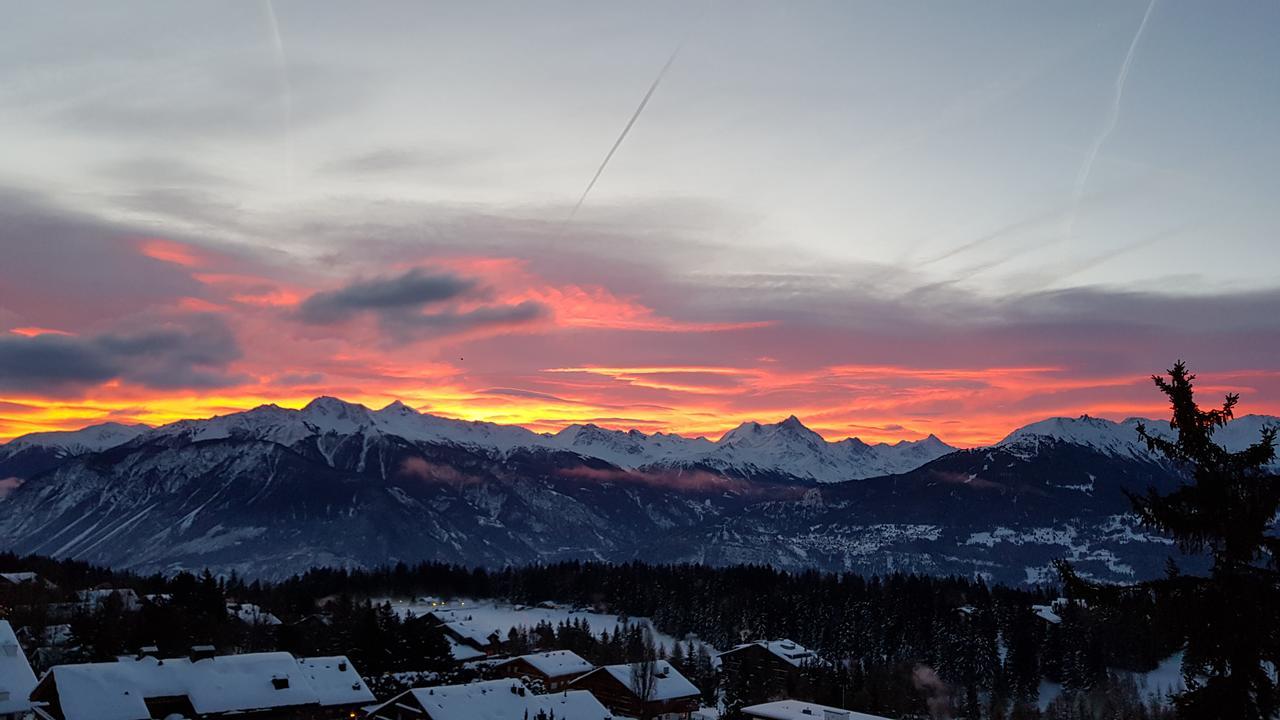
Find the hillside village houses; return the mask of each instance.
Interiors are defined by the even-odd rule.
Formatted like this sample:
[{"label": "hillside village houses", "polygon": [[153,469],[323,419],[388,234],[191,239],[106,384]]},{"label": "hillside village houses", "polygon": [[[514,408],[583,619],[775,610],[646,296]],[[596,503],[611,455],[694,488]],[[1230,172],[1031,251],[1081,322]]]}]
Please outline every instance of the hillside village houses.
[{"label": "hillside village houses", "polygon": [[30,695],[38,717],[53,720],[144,720],[173,717],[196,719],[233,716],[313,720],[357,717],[360,708],[374,702],[374,696],[346,657],[296,659],[290,653],[274,652],[213,656],[203,647],[188,658],[122,657],[116,661],[55,666],[45,673]]},{"label": "hillside village houses", "polygon": [[[456,660],[484,679],[466,684],[415,687],[390,697],[377,697],[346,656],[300,658],[284,651],[218,655],[213,646],[194,646],[186,657],[160,658],[155,646],[113,661],[67,664],[61,660],[61,648],[74,641],[71,626],[64,623],[27,627],[16,633],[8,622],[0,621],[0,720],[199,720],[207,718],[279,718],[287,720],[349,720],[363,717],[390,720],[608,720],[645,717],[657,720],[691,720],[715,709],[702,709],[702,692],[666,660],[598,667],[571,650],[549,650],[508,657],[511,646],[490,625],[453,614],[433,614]],[[884,720],[873,716],[787,699],[798,669],[818,659],[811,651],[788,639],[748,642],[718,655],[721,674],[748,673],[753,682],[768,682],[770,702],[745,708],[746,717],[756,720]],[[75,602],[49,605],[95,608],[109,602],[123,610],[170,603],[168,596],[141,596],[130,589],[103,586],[74,593]],[[247,625],[270,628],[281,626],[279,618],[255,604],[227,601],[227,615]],[[334,620],[323,612],[293,621],[295,626],[329,628]],[[400,687],[431,684],[431,673],[400,673]],[[47,671],[37,678],[22,648],[33,647]],[[14,574],[3,583],[30,586],[39,580],[32,574]]]},{"label": "hillside village houses", "polygon": [[8,621],[0,620],[0,720],[17,720],[26,716],[32,707],[29,697],[37,682],[36,678]]},{"label": "hillside village houses", "polygon": [[518,680],[500,679],[468,684],[411,689],[370,710],[368,717],[377,720],[526,720],[611,720],[614,716],[589,692],[573,691],[536,695]]}]

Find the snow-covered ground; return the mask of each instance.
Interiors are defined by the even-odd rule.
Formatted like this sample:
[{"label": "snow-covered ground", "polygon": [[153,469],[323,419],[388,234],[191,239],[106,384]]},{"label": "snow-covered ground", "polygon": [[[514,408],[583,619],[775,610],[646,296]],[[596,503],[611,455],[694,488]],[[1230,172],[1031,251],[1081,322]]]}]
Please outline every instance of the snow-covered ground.
[{"label": "snow-covered ground", "polygon": [[[410,613],[420,616],[433,611],[448,621],[467,621],[473,626],[485,631],[497,631],[504,639],[512,627],[533,628],[544,620],[554,626],[560,623],[584,619],[589,623],[592,633],[597,635],[607,628],[612,635],[623,622],[619,616],[599,613],[559,606],[552,608],[518,605],[490,600],[392,600],[391,604],[394,610],[403,616]],[[632,624],[643,624],[653,632],[655,642],[663,644],[669,652],[677,639],[657,630],[649,618],[632,617],[624,619]],[[708,645],[708,651],[714,653],[715,649]],[[705,644],[695,638],[695,643]]]}]

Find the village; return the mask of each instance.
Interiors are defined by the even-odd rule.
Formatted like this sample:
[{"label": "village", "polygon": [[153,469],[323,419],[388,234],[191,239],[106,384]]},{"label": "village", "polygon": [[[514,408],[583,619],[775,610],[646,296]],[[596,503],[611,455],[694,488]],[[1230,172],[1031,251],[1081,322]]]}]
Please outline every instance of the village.
[{"label": "village", "polygon": [[[227,622],[243,631],[234,647],[194,643],[183,653],[162,652],[158,644],[130,648],[113,659],[85,660],[77,627],[87,617],[112,617],[117,625],[160,612],[167,604],[184,601],[166,593],[141,593],[130,587],[96,586],[68,591],[33,571],[0,573],[0,720],[195,720],[203,718],[438,720],[714,720],[723,716],[751,720],[881,720],[885,718],[791,698],[803,669],[822,662],[815,653],[787,639],[749,639],[720,653],[693,638],[674,639],[657,632],[647,620],[610,616],[598,608],[574,608],[548,601],[529,606],[433,597],[379,603],[379,610],[404,619],[402,627],[442,642],[423,641],[419,669],[411,658],[398,664],[398,671],[364,675],[346,654],[300,655],[285,649],[294,638],[319,634],[347,635],[332,628],[342,622],[341,611],[312,613],[286,620],[254,604],[223,598]],[[564,645],[578,632],[592,643],[595,626],[613,643],[627,643],[626,662],[596,664]],[[760,703],[726,703],[726,688],[746,686]],[[36,622],[15,627],[6,616],[38,618]]]}]

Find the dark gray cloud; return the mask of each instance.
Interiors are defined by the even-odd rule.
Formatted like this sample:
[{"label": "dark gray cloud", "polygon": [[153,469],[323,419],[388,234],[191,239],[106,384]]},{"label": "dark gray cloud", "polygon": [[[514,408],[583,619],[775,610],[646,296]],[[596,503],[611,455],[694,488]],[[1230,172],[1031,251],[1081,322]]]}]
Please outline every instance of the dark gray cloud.
[{"label": "dark gray cloud", "polygon": [[402,343],[483,329],[527,324],[549,316],[549,309],[540,302],[528,301],[512,304],[494,304],[465,309],[456,309],[454,301],[484,298],[488,293],[476,281],[449,273],[430,273],[416,267],[398,276],[353,281],[340,289],[315,293],[302,302],[296,316],[304,322],[316,325],[330,325],[344,322],[363,314],[375,316],[388,341]]},{"label": "dark gray cloud", "polygon": [[194,314],[168,319],[149,317],[134,320],[136,327],[85,337],[45,334],[32,337],[0,336],[0,390],[19,390],[33,392],[53,392],[72,391],[117,379],[155,389],[197,389],[226,387],[246,381],[246,377],[228,371],[228,365],[242,355],[234,334],[222,319],[212,315]]},{"label": "dark gray cloud", "polygon": [[355,314],[366,311],[389,313],[413,309],[461,297],[475,288],[475,282],[452,274],[429,274],[416,268],[398,276],[355,281],[338,290],[318,292],[307,298],[299,309],[299,317],[306,322],[316,324],[330,324],[348,320]]},{"label": "dark gray cloud", "polygon": [[460,332],[478,328],[522,324],[534,321],[547,316],[549,311],[543,304],[533,301],[525,301],[512,305],[502,305],[486,306],[463,312],[448,311],[432,313],[410,313],[389,315],[383,319],[393,324],[412,330],[432,330],[446,332]]}]

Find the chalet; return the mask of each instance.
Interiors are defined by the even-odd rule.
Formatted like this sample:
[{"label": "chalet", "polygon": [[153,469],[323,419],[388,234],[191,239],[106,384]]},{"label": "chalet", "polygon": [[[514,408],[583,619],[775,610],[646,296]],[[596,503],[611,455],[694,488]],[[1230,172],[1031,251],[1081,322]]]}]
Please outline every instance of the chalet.
[{"label": "chalet", "polygon": [[27,715],[32,710],[32,704],[29,699],[31,693],[36,684],[36,679],[13,630],[8,621],[0,620],[0,720],[16,720]]},{"label": "chalet", "polygon": [[572,691],[535,696],[522,682],[506,679],[459,685],[411,689],[370,710],[368,717],[372,720],[520,720],[553,717],[557,720],[612,720],[610,712],[589,692]]},{"label": "chalet", "polygon": [[226,605],[229,616],[236,618],[249,625],[279,626],[283,623],[273,614],[263,610],[257,604],[248,603],[228,602]]},{"label": "chalet", "polygon": [[445,634],[459,644],[481,652],[488,656],[497,654],[502,651],[501,635],[498,631],[482,627],[469,621],[454,621],[444,623],[441,627]]},{"label": "chalet", "polygon": [[461,643],[446,633],[445,638],[449,646],[451,657],[458,662],[467,662],[482,659],[488,657],[486,652]]},{"label": "chalet", "polygon": [[883,717],[796,700],[781,700],[747,707],[742,710],[742,714],[751,720],[891,720]]},{"label": "chalet", "polygon": [[107,588],[100,588],[77,591],[77,600],[82,609],[91,611],[97,609],[106,603],[113,597],[118,598],[123,610],[131,612],[142,609],[141,599],[133,589],[127,588]]},{"label": "chalet", "polygon": [[562,650],[525,655],[509,659],[495,666],[494,671],[505,677],[521,679],[527,684],[538,683],[547,691],[560,691],[572,680],[594,669],[593,665],[572,651]]},{"label": "chalet", "polygon": [[204,657],[203,650],[189,658],[123,657],[119,661],[53,666],[31,692],[31,700],[41,703],[40,717],[55,720],[143,720],[174,715],[190,719],[234,717],[310,720],[348,718],[375,698],[345,657],[295,659],[291,654],[280,652]]},{"label": "chalet", "polygon": [[624,664],[600,667],[573,680],[568,687],[577,690],[587,690],[615,714],[628,717],[651,717],[663,720],[687,720],[700,706],[701,691],[666,661],[658,660],[651,665],[652,677],[650,683],[643,679],[643,664]]},{"label": "chalet", "polygon": [[39,587],[47,589],[55,589],[58,587],[53,583],[40,577],[36,572],[24,571],[22,572],[0,573],[0,587],[9,587],[24,586]]},{"label": "chalet", "polygon": [[782,639],[767,641],[758,641],[741,645],[718,655],[724,673],[730,677],[746,671],[761,682],[766,682],[770,695],[784,697],[793,686],[797,673],[805,664],[817,662],[817,656],[811,651],[790,640]]}]

